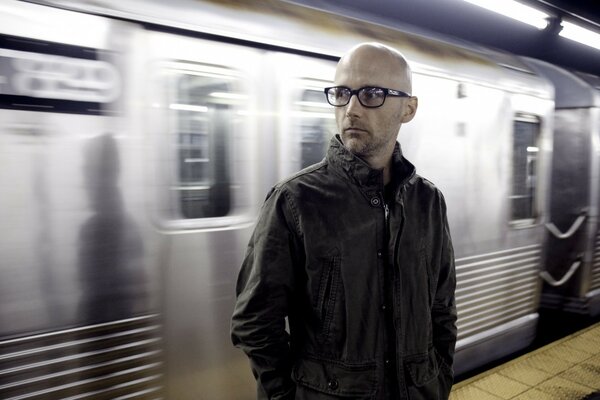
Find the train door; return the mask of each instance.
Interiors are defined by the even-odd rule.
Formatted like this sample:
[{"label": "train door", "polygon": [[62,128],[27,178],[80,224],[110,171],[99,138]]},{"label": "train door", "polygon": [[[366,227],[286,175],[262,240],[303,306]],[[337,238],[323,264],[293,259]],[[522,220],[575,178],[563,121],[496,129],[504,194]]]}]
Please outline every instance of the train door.
[{"label": "train door", "polygon": [[256,189],[262,180],[259,174],[272,168],[267,157],[258,157],[270,143],[270,133],[258,129],[265,114],[265,102],[271,94],[262,86],[261,52],[228,44],[150,31],[145,38],[146,67],[150,84],[144,98],[143,126],[150,144],[148,159],[152,213],[157,229],[163,234],[162,257],[165,332],[167,353],[167,392],[170,397],[182,399],[213,398],[239,398],[241,393],[251,393],[256,389],[244,354],[232,346],[229,334],[230,319],[235,301],[235,283],[256,214],[265,194]]},{"label": "train door", "polygon": [[[540,298],[539,272],[541,267],[546,192],[548,184],[550,121],[552,103],[547,97],[509,91],[497,92],[495,111],[498,120],[489,119],[481,124],[488,124],[495,121],[497,125],[482,130],[480,139],[485,141],[491,134],[500,136],[490,141],[496,142],[497,147],[487,147],[488,158],[477,164],[486,172],[480,175],[482,184],[492,190],[493,195],[483,208],[489,208],[493,203],[493,212],[496,219],[487,241],[481,241],[478,245],[489,249],[470,256],[457,258],[457,305],[459,312],[459,336],[457,357],[461,370],[474,367],[473,350],[485,355],[478,362],[487,357],[494,358],[526,347],[535,337],[538,316],[537,312]],[[528,80],[530,75],[517,76],[519,79]],[[492,91],[480,89],[481,95]],[[495,184],[485,183],[485,179],[492,180]]]},{"label": "train door", "polygon": [[[527,94],[518,94],[501,86],[461,80],[449,73],[435,76],[417,71],[413,75],[413,92],[421,98],[417,115],[411,122],[402,127],[399,138],[407,158],[415,163],[418,172],[439,186],[447,200],[449,221],[456,255],[458,331],[456,371],[460,373],[476,367],[485,361],[500,357],[527,345],[535,333],[539,297],[538,276],[540,264],[542,237],[540,197],[544,183],[544,174],[538,174],[537,162],[542,135],[539,122],[552,110],[550,100]],[[502,69],[490,66],[483,77],[511,75]],[[528,81],[530,75],[515,75],[511,79]],[[534,77],[532,87],[540,86]]]}]

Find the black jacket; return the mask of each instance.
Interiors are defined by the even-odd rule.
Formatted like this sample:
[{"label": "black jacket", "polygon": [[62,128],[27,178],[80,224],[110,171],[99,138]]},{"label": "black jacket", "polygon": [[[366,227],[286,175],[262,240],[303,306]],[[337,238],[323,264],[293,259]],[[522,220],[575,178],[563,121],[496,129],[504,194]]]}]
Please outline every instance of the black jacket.
[{"label": "black jacket", "polygon": [[398,393],[392,396],[404,399],[444,399],[448,397],[453,378],[452,365],[456,338],[455,281],[454,257],[446,216],[446,206],[441,192],[430,182],[415,174],[415,167],[403,157],[398,144],[393,154],[392,174],[395,184],[391,201],[384,203],[382,171],[375,170],[345,149],[338,137],[333,137],[324,161],[305,169],[275,186],[267,197],[250,241],[237,283],[237,301],[232,320],[232,341],[249,355],[258,386],[258,397],[272,399],[326,399],[341,398],[382,399],[388,396],[390,381],[385,369],[394,364],[393,384]]}]

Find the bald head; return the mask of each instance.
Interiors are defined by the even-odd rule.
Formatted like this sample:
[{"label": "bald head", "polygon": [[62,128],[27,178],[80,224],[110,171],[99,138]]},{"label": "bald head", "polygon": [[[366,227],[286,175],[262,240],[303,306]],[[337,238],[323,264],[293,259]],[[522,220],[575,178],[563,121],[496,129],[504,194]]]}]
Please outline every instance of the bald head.
[{"label": "bald head", "polygon": [[342,81],[352,81],[361,78],[361,80],[368,79],[368,85],[384,87],[403,91],[412,94],[412,87],[411,70],[404,56],[397,50],[385,45],[373,42],[359,44],[348,51],[340,60],[337,67],[335,77],[335,83],[338,84]]},{"label": "bald head", "polygon": [[[394,49],[379,43],[363,43],[354,47],[340,59],[336,69],[334,85],[355,91],[363,89],[359,92],[351,93],[347,104],[336,106],[335,116],[339,134],[343,144],[348,150],[368,163],[371,167],[384,170],[384,182],[389,181],[389,165],[401,125],[411,121],[415,115],[418,105],[418,98],[412,95],[411,71],[403,55]],[[381,100],[382,92],[371,91],[367,87],[390,89],[405,92],[409,97],[393,92],[386,91]],[[382,103],[373,105],[368,104],[370,95],[377,96],[376,104],[380,98]]]}]

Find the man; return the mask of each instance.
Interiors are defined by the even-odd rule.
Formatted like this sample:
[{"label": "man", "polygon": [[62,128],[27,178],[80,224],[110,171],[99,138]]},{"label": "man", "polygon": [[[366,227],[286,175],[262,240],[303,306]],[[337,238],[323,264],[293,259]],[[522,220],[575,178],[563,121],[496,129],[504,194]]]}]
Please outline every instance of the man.
[{"label": "man", "polygon": [[455,283],[454,261],[443,196],[430,182],[415,174],[415,167],[404,158],[396,141],[401,125],[413,119],[418,105],[417,97],[411,96],[411,72],[404,57],[394,49],[374,42],[355,46],[340,60],[336,70],[334,87],[325,89],[327,99],[335,108],[338,135],[332,139],[325,159],[275,186],[264,203],[238,278],[236,305],[232,320],[232,341],[249,355],[260,399],[447,399],[453,380],[452,364],[456,338]]}]

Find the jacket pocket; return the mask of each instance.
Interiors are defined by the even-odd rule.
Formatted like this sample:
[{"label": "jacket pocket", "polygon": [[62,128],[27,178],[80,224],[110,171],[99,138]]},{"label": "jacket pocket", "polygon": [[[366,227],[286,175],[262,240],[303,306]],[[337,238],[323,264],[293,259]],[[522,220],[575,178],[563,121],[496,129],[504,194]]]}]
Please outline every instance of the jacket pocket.
[{"label": "jacket pocket", "polygon": [[437,283],[436,275],[432,270],[432,266],[430,261],[429,254],[428,246],[424,243],[420,252],[420,257],[422,265],[425,270],[426,275],[427,279],[426,285],[428,296],[428,302],[429,308],[433,307],[435,296],[436,287]]},{"label": "jacket pocket", "polygon": [[302,391],[302,387],[308,388],[318,392],[336,397],[359,399],[370,399],[375,395],[377,388],[376,363],[350,364],[338,361],[320,359],[316,357],[305,356],[298,361],[294,367],[292,376],[298,387],[297,394]]},{"label": "jacket pocket", "polygon": [[441,374],[440,367],[435,349],[432,346],[427,353],[411,356],[405,358],[405,366],[410,383],[407,387],[410,400],[447,400],[450,390],[451,382],[447,382]]},{"label": "jacket pocket", "polygon": [[328,338],[331,325],[334,315],[336,298],[338,291],[340,269],[339,266],[339,257],[333,256],[323,261],[323,265],[319,288],[318,299],[318,310],[321,326],[321,336],[324,340]]},{"label": "jacket pocket", "polygon": [[439,372],[439,366],[434,348],[431,348],[427,353],[406,357],[405,362],[406,368],[413,384],[418,387],[424,386],[438,376]]}]

